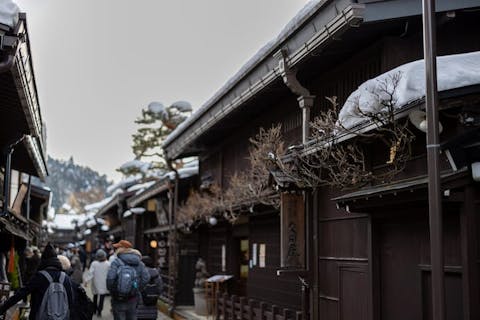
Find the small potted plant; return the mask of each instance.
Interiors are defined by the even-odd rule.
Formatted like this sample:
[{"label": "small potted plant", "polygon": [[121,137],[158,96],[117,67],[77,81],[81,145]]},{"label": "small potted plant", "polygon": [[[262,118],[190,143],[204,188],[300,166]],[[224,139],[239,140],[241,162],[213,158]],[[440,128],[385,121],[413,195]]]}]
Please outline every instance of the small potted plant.
[{"label": "small potted plant", "polygon": [[207,315],[207,306],[205,290],[205,283],[208,277],[208,273],[206,269],[206,265],[205,261],[201,258],[199,258],[196,263],[196,276],[194,284],[195,286],[193,289],[194,296],[195,312],[197,315],[201,315],[203,316]]}]

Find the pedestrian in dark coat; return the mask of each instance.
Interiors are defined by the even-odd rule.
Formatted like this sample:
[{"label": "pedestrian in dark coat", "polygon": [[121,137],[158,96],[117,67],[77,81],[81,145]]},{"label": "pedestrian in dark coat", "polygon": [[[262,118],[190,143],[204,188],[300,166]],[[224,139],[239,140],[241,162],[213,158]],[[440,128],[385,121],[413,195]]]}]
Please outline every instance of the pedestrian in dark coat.
[{"label": "pedestrian in dark coat", "polygon": [[[62,269],[62,265],[58,259],[55,249],[52,245],[47,244],[42,255],[37,271],[33,276],[28,284],[20,289],[2,305],[0,307],[0,314],[4,313],[11,307],[21,300],[25,298],[30,294],[31,296],[30,307],[31,305],[29,320],[35,320],[39,309],[43,299],[44,294],[50,285],[49,281],[39,272],[45,270],[54,279],[59,279]],[[70,310],[72,306],[74,298],[73,295],[72,285],[69,277],[67,276],[64,281],[64,285],[68,298]]]},{"label": "pedestrian in dark coat", "polygon": [[[149,319],[153,320],[157,319],[158,308],[156,301],[162,292],[163,288],[163,282],[160,275],[158,271],[154,266],[153,259],[148,256],[142,257],[142,261],[145,265],[150,276],[150,280],[141,295],[137,309],[137,319]],[[155,301],[149,301],[153,298],[147,298],[146,296],[147,294],[157,298],[153,299]]]}]

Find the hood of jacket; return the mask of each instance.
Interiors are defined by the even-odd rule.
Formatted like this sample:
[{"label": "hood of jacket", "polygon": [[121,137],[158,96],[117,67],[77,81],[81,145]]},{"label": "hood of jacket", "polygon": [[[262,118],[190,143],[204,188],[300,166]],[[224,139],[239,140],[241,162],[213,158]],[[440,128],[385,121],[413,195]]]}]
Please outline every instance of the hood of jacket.
[{"label": "hood of jacket", "polygon": [[141,255],[139,251],[131,248],[118,248],[116,254],[117,252],[117,257],[123,261],[126,264],[133,266],[137,266],[140,264],[141,260]]}]

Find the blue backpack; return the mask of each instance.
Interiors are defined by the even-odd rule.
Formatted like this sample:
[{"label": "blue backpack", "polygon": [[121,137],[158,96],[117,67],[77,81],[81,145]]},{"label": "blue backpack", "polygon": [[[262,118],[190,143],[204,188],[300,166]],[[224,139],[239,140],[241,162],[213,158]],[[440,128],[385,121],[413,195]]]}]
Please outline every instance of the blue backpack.
[{"label": "blue backpack", "polygon": [[67,275],[62,271],[58,281],[54,281],[52,277],[48,272],[44,271],[39,272],[48,280],[49,284],[48,288],[44,294],[40,307],[36,316],[35,317],[36,320],[66,320],[70,319],[69,305],[68,296],[64,285]]},{"label": "blue backpack", "polygon": [[119,258],[117,259],[121,265],[117,269],[116,284],[115,297],[120,300],[126,300],[132,297],[136,296],[139,288],[139,282],[137,272],[133,266],[126,264]]}]

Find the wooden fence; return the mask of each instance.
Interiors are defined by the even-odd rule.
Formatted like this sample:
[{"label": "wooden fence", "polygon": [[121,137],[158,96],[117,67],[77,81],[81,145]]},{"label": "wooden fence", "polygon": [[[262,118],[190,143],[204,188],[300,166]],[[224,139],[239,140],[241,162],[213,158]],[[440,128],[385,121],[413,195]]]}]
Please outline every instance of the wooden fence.
[{"label": "wooden fence", "polygon": [[234,295],[230,296],[221,293],[217,296],[216,315],[215,319],[220,320],[303,320],[302,312],[285,308],[281,308],[275,305],[268,304],[268,303],[252,299],[248,299],[244,297],[239,297]]}]

